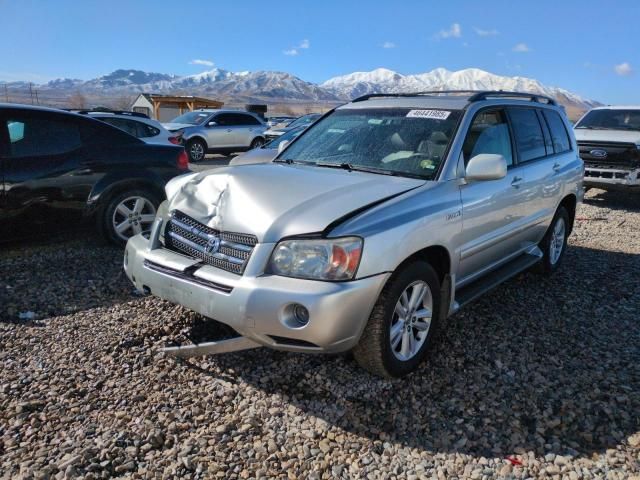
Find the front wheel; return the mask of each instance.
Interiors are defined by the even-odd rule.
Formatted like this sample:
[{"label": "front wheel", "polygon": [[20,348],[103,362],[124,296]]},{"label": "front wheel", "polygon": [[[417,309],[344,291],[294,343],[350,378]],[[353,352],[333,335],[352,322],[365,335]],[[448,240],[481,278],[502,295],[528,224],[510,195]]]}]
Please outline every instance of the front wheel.
[{"label": "front wheel", "polygon": [[385,377],[399,377],[409,374],[417,368],[429,349],[438,326],[440,302],[440,283],[434,269],[427,263],[420,260],[409,265],[391,278],[383,290],[374,307],[361,338],[353,351],[356,361],[364,368],[374,374]]},{"label": "front wheel", "polygon": [[560,206],[557,211],[551,223],[551,224],[539,246],[543,253],[543,257],[539,264],[537,264],[536,271],[545,274],[551,274],[558,268],[565,254],[569,232],[570,222],[569,215],[567,211],[564,207]]},{"label": "front wheel", "polygon": [[130,237],[140,233],[148,235],[155,219],[157,209],[160,203],[160,198],[152,192],[144,189],[137,189],[118,193],[110,198],[99,219],[99,229],[105,238],[116,245],[124,245]]}]

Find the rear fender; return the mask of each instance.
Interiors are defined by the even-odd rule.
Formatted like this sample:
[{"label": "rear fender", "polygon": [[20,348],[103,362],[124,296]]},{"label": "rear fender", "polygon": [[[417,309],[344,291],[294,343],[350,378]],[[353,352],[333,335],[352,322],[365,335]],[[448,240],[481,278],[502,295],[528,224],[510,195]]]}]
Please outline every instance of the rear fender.
[{"label": "rear fender", "polygon": [[147,188],[163,198],[165,197],[164,189],[165,181],[158,175],[150,170],[130,170],[126,172],[113,172],[106,175],[95,184],[92,189],[87,200],[87,204],[86,215],[92,215],[104,205],[107,200],[114,194],[123,190],[138,188]]}]

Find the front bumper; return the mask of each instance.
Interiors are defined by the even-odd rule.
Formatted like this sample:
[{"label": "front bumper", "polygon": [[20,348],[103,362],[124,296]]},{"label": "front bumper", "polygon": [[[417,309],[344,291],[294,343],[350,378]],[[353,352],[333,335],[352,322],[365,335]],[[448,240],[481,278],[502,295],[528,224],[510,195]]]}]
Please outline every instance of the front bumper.
[{"label": "front bumper", "polygon": [[[128,241],[125,252],[124,268],[128,277],[138,289],[183,306],[228,325],[242,335],[262,345],[284,350],[306,352],[337,352],[349,350],[356,344],[367,322],[373,307],[389,275],[383,274],[348,282],[327,282],[295,279],[264,274],[263,270],[274,246],[273,244],[257,244],[242,276],[223,271],[162,247],[152,234],[151,241],[137,234]],[[292,304],[301,304],[309,311],[309,322],[302,327],[292,320]]]},{"label": "front bumper", "polygon": [[640,187],[640,169],[623,169],[591,167],[585,166],[585,173],[584,182],[585,186],[600,187],[605,189],[609,187]]}]

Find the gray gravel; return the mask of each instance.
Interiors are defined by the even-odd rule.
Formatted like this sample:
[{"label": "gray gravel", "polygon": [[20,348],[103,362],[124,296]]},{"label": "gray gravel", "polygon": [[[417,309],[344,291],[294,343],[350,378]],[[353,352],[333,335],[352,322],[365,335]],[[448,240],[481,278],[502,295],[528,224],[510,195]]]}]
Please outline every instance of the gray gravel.
[{"label": "gray gravel", "polygon": [[[186,310],[154,298],[136,298],[120,269],[121,252],[112,247],[94,246],[99,241],[89,235],[74,235],[44,244],[3,247],[0,258],[0,478],[235,478],[495,478],[640,479],[640,197],[591,191],[580,211],[564,267],[550,279],[524,273],[456,315],[429,360],[413,376],[397,381],[380,380],[362,372],[348,356],[305,356],[262,349],[184,362],[162,357],[158,348],[174,341],[196,340],[219,329],[216,324]],[[18,319],[19,312],[34,311],[35,319]]]}]

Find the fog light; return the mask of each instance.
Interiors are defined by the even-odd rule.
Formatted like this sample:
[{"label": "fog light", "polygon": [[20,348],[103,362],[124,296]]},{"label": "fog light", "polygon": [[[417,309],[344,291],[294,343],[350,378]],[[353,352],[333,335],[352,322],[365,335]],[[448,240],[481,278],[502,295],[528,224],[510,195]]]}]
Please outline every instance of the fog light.
[{"label": "fog light", "polygon": [[295,319],[299,324],[301,326],[305,326],[309,321],[309,312],[307,308],[301,305],[296,304],[293,310],[293,314]]}]

